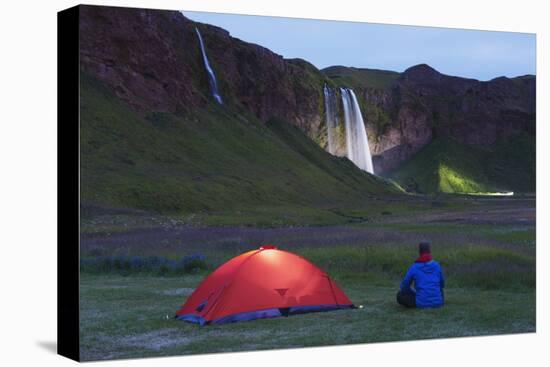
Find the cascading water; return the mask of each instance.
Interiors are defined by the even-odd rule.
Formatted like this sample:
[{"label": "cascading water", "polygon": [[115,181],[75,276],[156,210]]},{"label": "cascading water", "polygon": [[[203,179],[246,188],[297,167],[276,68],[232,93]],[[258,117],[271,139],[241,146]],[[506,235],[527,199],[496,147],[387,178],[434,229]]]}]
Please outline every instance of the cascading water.
[{"label": "cascading water", "polygon": [[334,155],[336,153],[337,137],[336,130],[338,126],[338,122],[337,97],[335,93],[325,83],[324,87],[325,107],[326,120],[326,124],[328,140],[328,152]]},{"label": "cascading water", "polygon": [[204,63],[208,76],[209,82],[211,89],[212,95],[219,104],[223,104],[223,102],[220,94],[219,94],[217,82],[214,72],[209,63],[206,52],[201,34],[197,27],[195,28],[199,41],[203,58]]},{"label": "cascading water", "polygon": [[367,134],[361,112],[355,95],[352,89],[344,88],[340,88],[344,110],[344,114],[346,133],[347,157],[357,166],[361,169],[373,174],[374,172]]}]

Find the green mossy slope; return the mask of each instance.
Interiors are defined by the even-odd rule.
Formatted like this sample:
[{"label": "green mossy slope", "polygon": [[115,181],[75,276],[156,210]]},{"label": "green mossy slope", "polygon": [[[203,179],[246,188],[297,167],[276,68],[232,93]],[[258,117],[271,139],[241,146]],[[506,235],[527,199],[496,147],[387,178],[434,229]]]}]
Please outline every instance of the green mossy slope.
[{"label": "green mossy slope", "polygon": [[423,193],[484,193],[505,191],[524,192],[534,192],[536,179],[535,172],[535,138],[527,134],[523,134],[487,147],[472,146],[461,144],[449,138],[439,137],[424,148],[409,161],[390,175],[394,179],[409,191]]},{"label": "green mossy slope", "polygon": [[252,117],[232,112],[232,107],[213,105],[186,115],[158,113],[137,114],[96,80],[83,74],[81,81],[81,195],[83,204],[94,207],[141,209],[162,213],[187,214],[206,213],[231,213],[235,216],[242,211],[255,211],[257,216],[276,217],[292,216],[312,222],[334,221],[338,215],[328,209],[336,205],[340,207],[368,200],[372,194],[380,195],[398,192],[396,187],[359,170],[349,160],[334,157],[325,152],[298,129],[282,121],[272,121],[265,125]]}]

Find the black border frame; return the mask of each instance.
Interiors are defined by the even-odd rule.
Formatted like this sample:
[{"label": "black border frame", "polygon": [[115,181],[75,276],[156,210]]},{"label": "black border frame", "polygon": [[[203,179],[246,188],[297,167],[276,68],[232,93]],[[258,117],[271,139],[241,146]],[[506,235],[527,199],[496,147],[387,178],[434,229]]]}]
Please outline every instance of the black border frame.
[{"label": "black border frame", "polygon": [[57,100],[57,155],[58,172],[57,201],[58,206],[57,219],[57,232],[58,238],[57,251],[57,353],[73,360],[80,361],[79,318],[79,224],[80,220],[79,197],[80,188],[79,161],[79,38],[79,5],[57,13],[57,81],[58,85]]}]

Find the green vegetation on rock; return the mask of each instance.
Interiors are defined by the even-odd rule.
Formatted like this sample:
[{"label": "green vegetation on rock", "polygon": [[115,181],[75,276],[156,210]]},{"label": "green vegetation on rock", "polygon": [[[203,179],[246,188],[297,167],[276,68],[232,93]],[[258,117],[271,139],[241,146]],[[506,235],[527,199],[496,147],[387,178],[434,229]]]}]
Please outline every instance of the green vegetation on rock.
[{"label": "green vegetation on rock", "polygon": [[337,66],[332,66],[321,70],[324,74],[333,80],[336,85],[341,86],[345,86],[354,89],[362,89],[366,88],[381,89],[386,89],[399,77],[400,73],[392,71],[351,67]]},{"label": "green vegetation on rock", "polygon": [[535,142],[534,137],[523,134],[502,142],[498,142],[491,146],[483,147],[461,144],[450,138],[441,137],[437,138],[425,147],[409,161],[390,175],[408,191],[422,193],[484,193],[508,191],[521,192],[535,192]]}]

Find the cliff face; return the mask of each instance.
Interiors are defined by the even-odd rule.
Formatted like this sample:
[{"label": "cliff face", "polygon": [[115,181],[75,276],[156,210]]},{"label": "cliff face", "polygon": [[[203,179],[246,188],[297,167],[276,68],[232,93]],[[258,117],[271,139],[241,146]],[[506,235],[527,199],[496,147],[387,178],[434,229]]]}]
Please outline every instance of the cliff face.
[{"label": "cliff face", "polygon": [[115,92],[117,96],[141,112],[153,111],[172,112],[205,104],[206,100],[200,89],[200,81],[196,76],[200,68],[200,55],[196,45],[197,40],[190,23],[182,21],[178,13],[165,11],[88,6],[80,6],[80,54],[81,70],[93,75],[102,81]]},{"label": "cliff face", "polygon": [[304,60],[284,58],[263,47],[238,40],[221,28],[194,22],[174,11],[81,6],[80,39],[81,69],[104,82],[118,97],[143,114],[154,112],[182,113],[206,106],[212,99],[195,29],[200,30],[225,103],[231,110],[244,114],[251,114],[264,121],[274,118],[282,119],[297,126],[321,146],[327,144],[324,117],[323,84],[353,87],[359,98],[374,158],[375,172],[381,174],[394,170],[438,136],[447,136],[466,144],[485,145],[524,132],[535,134],[535,77],[499,78],[486,82],[444,75],[426,65],[417,65],[400,74],[388,71],[335,67],[320,71]]},{"label": "cliff face", "polygon": [[372,88],[367,85],[360,89],[364,104],[363,108],[374,157],[375,171],[381,173],[393,170],[438,136],[450,137],[461,143],[475,145],[490,145],[500,140],[515,136],[522,132],[535,135],[535,76],[511,78],[500,77],[486,82],[470,79],[443,75],[427,65],[422,64],[409,68],[384,88]]},{"label": "cliff face", "polygon": [[181,112],[205,105],[211,97],[195,27],[199,29],[203,37],[209,60],[216,74],[224,102],[237,110],[249,112],[264,121],[277,117],[290,121],[312,136],[318,136],[323,112],[322,87],[326,77],[312,65],[300,59],[288,60],[263,47],[241,41],[230,36],[228,32],[220,28],[191,21],[177,11],[81,6],[80,39],[81,69],[106,83],[120,98],[141,112]]}]

